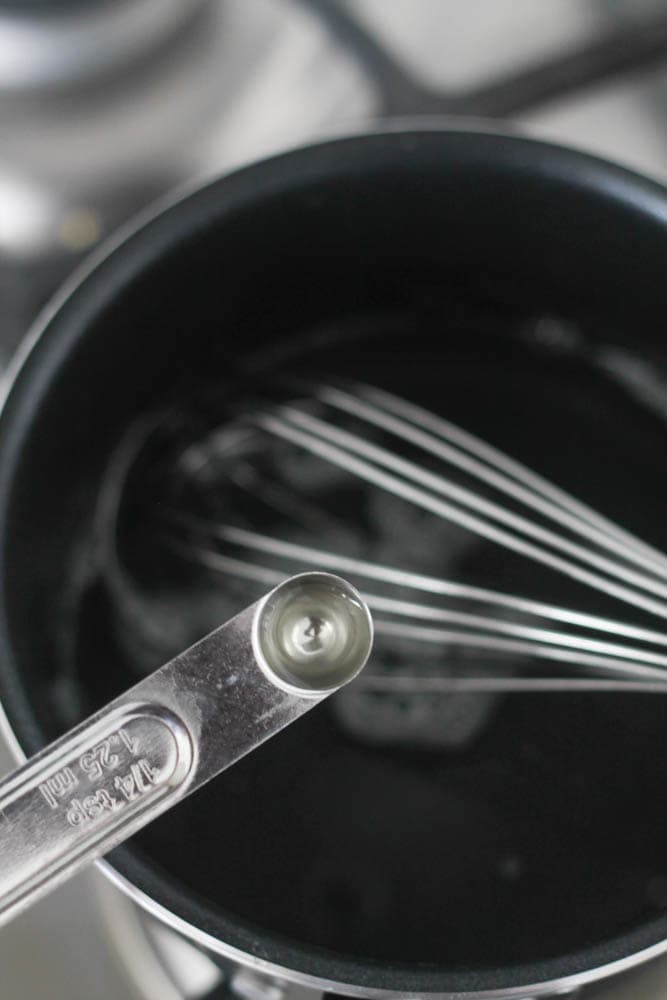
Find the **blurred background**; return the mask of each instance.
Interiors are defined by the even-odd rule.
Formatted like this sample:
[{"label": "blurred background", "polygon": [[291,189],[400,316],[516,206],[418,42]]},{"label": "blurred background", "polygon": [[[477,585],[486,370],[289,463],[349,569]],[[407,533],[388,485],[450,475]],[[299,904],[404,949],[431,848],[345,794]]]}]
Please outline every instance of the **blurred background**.
[{"label": "blurred background", "polygon": [[[420,115],[455,122],[481,120],[590,151],[667,182],[667,0],[363,0],[0,0],[0,366],[4,369],[42,307],[88,253],[147,206],[250,160],[328,135],[377,127],[377,122]],[[220,992],[219,974],[207,958],[142,916],[95,872],[76,880],[0,933],[0,995],[3,1000],[104,1000],[212,997]],[[613,982],[584,991],[586,997],[667,998],[667,959]],[[248,1000],[280,1000],[286,993],[240,972],[232,983],[233,993]],[[10,755],[0,744],[0,771],[10,767]]]}]

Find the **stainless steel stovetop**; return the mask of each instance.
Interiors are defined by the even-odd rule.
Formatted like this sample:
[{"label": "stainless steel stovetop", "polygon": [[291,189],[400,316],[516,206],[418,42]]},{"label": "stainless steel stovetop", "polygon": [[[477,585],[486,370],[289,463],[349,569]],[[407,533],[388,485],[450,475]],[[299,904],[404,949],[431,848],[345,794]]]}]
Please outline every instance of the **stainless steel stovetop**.
[{"label": "stainless steel stovetop", "polygon": [[[0,362],[5,366],[43,304],[88,251],[141,208],[157,198],[249,160],[324,135],[371,127],[379,119],[420,115],[509,120],[528,133],[592,151],[667,181],[667,2],[663,0],[370,0],[77,0],[0,0]],[[220,975],[208,959],[172,933],[150,923],[98,873],[91,870],[3,930],[0,936],[0,997],[4,1000],[181,1000],[220,995]],[[586,992],[585,998],[652,1000],[667,996],[667,958]],[[241,971],[230,986],[236,995],[251,1000],[293,998],[305,991],[261,982]],[[10,767],[9,753],[0,746],[0,773]]]}]

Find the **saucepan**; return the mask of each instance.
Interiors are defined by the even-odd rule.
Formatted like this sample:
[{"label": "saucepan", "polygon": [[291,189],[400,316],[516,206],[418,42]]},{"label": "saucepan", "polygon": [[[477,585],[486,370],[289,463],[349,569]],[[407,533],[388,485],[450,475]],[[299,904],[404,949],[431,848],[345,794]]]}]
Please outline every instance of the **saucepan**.
[{"label": "saucepan", "polygon": [[[306,386],[371,385],[439,413],[513,455],[663,551],[667,548],[666,405],[667,193],[660,185],[584,154],[481,128],[404,127],[324,142],[248,166],[153,212],[94,258],[47,309],[8,378],[0,423],[0,693],[16,758],[34,753],[165,660],[165,648],[197,635],[212,590],[192,565],[184,582],[181,553],[146,555],[144,516],[177,525],[184,506],[268,536],[280,515],[323,551],[541,597],[542,575],[521,568],[388,499],[352,492],[335,476],[238,431],[240,414],[268,399],[303,397]],[[632,966],[664,950],[667,935],[667,700],[661,695],[535,691],[440,698],[434,713],[407,697],[329,700],[108,855],[103,870],[135,900],[213,955],[330,993],[351,996],[526,996],[561,991]],[[223,427],[216,437],[216,477],[231,468],[234,487],[193,504],[190,486],[163,480],[175,443],[198,470],[197,440],[211,441],[212,414]],[[111,508],[127,561],[119,568],[100,525]],[[578,607],[584,599],[580,584],[564,579],[551,599]],[[376,654],[406,664],[414,652],[400,637]],[[221,598],[226,613],[248,604],[241,584]],[[129,565],[144,597],[122,603]],[[277,472],[292,461],[293,488],[288,496]],[[602,599],[586,597],[588,611],[606,613]]]}]

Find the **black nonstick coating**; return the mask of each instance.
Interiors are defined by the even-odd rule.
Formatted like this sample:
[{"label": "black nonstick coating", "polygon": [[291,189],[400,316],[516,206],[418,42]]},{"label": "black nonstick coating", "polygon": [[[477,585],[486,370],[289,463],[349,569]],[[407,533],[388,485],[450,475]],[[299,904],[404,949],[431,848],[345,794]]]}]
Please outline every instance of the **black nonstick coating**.
[{"label": "black nonstick coating", "polygon": [[[658,186],[582,155],[516,138],[437,130],[356,137],[288,154],[223,179],[164,212],[109,254],[55,309],[16,376],[0,421],[0,691],[11,725],[27,753],[35,751],[70,721],[129,683],[106,629],[104,598],[92,591],[77,635],[78,691],[65,690],[57,669],[64,641],[62,600],[74,546],[90,516],[104,466],[127,425],[157,404],[190,396],[205,379],[229,380],[255,363],[289,370],[303,365],[405,389],[510,449],[665,549],[665,422],[595,369],[600,347],[660,366],[665,357],[667,194]],[[520,698],[504,702],[481,739],[462,756],[370,747],[341,732],[327,708],[310,715],[114,854],[113,866],[159,902],[222,942],[282,966],[338,983],[408,992],[498,989],[574,975],[630,955],[666,937],[667,821],[667,707],[659,698]],[[581,357],[527,347],[521,337],[542,317],[554,317],[580,332],[587,346]]]}]

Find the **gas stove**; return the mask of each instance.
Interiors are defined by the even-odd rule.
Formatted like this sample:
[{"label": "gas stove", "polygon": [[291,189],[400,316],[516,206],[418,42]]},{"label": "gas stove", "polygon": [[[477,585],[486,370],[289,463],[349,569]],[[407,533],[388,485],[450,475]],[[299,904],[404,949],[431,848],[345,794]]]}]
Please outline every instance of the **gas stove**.
[{"label": "gas stove", "polygon": [[[667,182],[667,8],[662,0],[541,0],[392,0],[136,0],[120,3],[34,0],[29,4],[0,0],[0,292],[3,301],[0,360],[5,366],[49,297],[91,250],[148,205],[261,156],[329,135],[377,128],[377,123],[423,116],[445,122],[492,120],[498,130],[514,130],[591,151]],[[202,952],[140,910],[95,870],[84,874],[0,933],[2,1000],[203,998],[222,996],[274,1000],[313,996],[314,991],[262,978],[250,970],[229,968],[225,974]],[[655,999],[667,993],[667,959],[582,991],[586,997]],[[0,747],[0,771],[10,768],[10,754]]]}]

